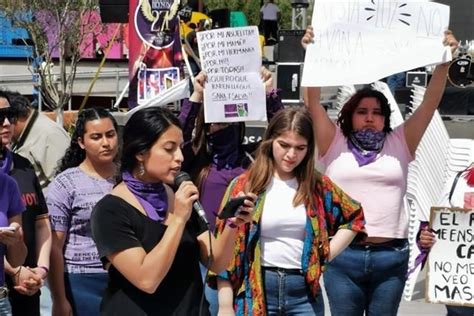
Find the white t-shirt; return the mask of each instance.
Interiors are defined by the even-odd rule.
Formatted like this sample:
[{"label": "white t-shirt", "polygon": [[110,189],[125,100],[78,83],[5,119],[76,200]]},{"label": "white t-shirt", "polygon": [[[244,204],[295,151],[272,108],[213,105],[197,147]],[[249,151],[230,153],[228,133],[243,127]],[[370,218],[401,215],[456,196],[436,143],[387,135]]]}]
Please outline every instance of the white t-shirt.
[{"label": "white t-shirt", "polygon": [[306,210],[303,204],[299,205],[295,208],[293,205],[293,199],[296,193],[298,185],[296,178],[285,181],[273,178],[266,191],[265,199],[261,221],[261,234],[260,238],[261,248],[261,262],[262,266],[271,267],[278,267],[288,269],[301,269],[301,258],[303,250],[303,244],[306,220],[307,221]]},{"label": "white t-shirt", "polygon": [[263,20],[268,20],[277,21],[278,19],[278,12],[280,12],[280,10],[278,6],[276,4],[272,3],[268,3],[261,7],[261,9],[260,12],[263,13]]}]

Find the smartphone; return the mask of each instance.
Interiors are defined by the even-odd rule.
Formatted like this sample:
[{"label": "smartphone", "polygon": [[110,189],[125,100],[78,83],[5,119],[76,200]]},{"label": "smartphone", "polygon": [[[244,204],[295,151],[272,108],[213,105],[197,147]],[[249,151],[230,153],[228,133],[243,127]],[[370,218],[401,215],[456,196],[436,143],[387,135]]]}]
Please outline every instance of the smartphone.
[{"label": "smartphone", "polygon": [[242,197],[239,197],[230,199],[226,204],[223,209],[218,215],[219,220],[220,219],[225,219],[229,218],[234,217],[236,212],[238,208],[244,204],[245,199],[249,198],[245,196]]},{"label": "smartphone", "polygon": [[6,227],[0,227],[0,231],[16,231],[16,227],[8,226]]}]

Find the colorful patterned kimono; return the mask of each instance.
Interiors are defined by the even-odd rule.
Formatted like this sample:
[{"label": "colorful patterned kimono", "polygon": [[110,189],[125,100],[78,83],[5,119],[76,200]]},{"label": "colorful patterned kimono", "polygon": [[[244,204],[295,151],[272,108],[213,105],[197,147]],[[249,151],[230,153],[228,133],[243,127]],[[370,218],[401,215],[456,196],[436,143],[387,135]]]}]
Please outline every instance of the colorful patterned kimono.
[{"label": "colorful patterned kimono", "polygon": [[[313,192],[313,199],[317,205],[311,205],[309,200],[305,202],[308,221],[306,223],[303,253],[301,258],[302,268],[308,288],[313,296],[317,296],[319,289],[319,278],[324,269],[329,252],[329,237],[335,234],[338,229],[348,229],[358,232],[363,232],[365,222],[362,208],[359,203],[349,197],[327,177],[323,176]],[[222,272],[218,277],[230,281],[234,295],[234,308],[237,315],[266,315],[260,259],[260,225],[265,197],[265,193],[261,193],[258,197],[253,218],[251,223],[239,227],[233,257],[226,271]],[[236,196],[239,192],[243,191],[249,174],[245,173],[232,181],[229,186],[222,202],[223,206],[231,198]],[[218,219],[216,229],[216,236],[222,233],[226,222]],[[213,275],[209,282],[211,286],[216,286],[217,276]]]}]

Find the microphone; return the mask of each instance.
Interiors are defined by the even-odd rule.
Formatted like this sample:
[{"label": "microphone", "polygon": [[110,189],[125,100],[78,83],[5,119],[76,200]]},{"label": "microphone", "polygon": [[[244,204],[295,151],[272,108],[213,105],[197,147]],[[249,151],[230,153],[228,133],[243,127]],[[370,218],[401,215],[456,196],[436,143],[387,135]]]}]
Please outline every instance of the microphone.
[{"label": "microphone", "polygon": [[[204,209],[201,204],[197,199],[193,204],[193,208],[204,223],[209,227],[209,223],[206,217],[206,215]],[[185,181],[192,181],[190,175],[187,173],[181,170],[175,178],[174,183],[175,187],[178,188]]]}]

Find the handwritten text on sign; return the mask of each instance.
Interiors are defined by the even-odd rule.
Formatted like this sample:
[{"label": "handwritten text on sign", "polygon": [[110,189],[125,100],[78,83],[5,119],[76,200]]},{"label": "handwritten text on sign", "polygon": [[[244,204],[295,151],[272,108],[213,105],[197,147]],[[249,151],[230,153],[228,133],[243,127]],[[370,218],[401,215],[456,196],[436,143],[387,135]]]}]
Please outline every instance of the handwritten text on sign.
[{"label": "handwritten text on sign", "polygon": [[312,20],[315,34],[314,43],[308,46],[306,56],[302,82],[302,86],[333,86],[337,85],[370,83],[392,74],[448,60],[452,57],[442,45],[444,31],[448,28],[449,20],[449,7],[426,0],[407,0],[403,1],[387,0],[348,0],[344,1],[324,0],[315,0]]},{"label": "handwritten text on sign", "polygon": [[252,120],[266,120],[265,99],[264,87],[260,77],[261,57],[257,26],[236,28],[228,28],[206,31],[197,33],[200,56],[203,70],[207,73],[208,78],[206,84],[204,94],[205,122],[232,122]]},{"label": "handwritten text on sign", "polygon": [[431,210],[431,219],[430,224],[436,235],[436,243],[432,248],[429,257],[429,262],[427,284],[427,299],[431,302],[459,305],[474,306],[474,210],[454,208],[447,208],[433,207]]}]

